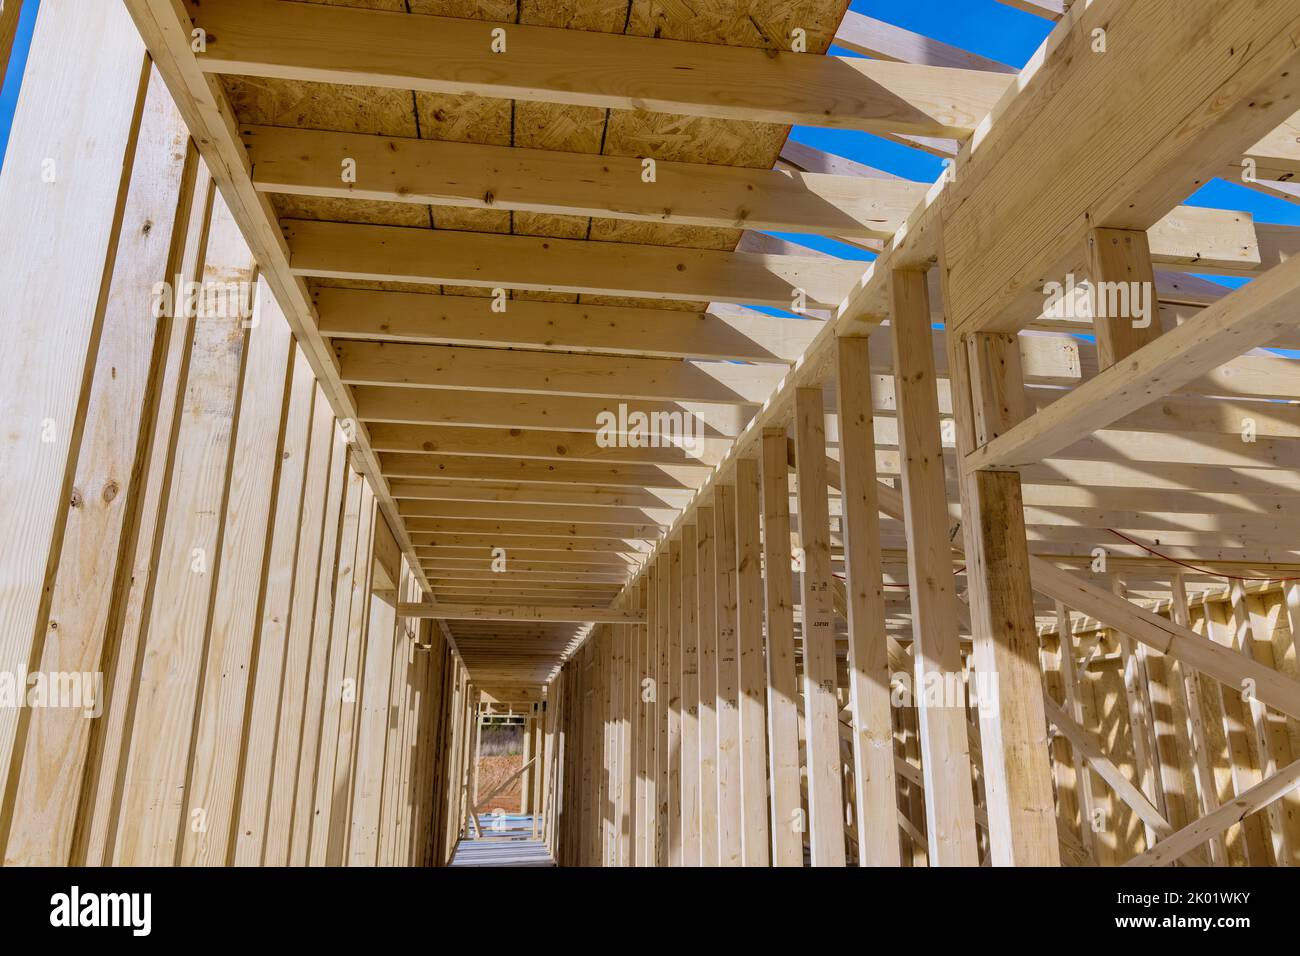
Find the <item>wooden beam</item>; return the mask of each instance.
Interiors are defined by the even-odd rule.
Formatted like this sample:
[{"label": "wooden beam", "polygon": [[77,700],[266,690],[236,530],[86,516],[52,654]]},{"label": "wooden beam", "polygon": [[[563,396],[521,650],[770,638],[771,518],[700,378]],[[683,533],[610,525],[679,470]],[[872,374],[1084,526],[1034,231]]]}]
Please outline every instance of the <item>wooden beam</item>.
[{"label": "wooden beam", "polygon": [[[1300,10],[1282,0],[1259,5],[1237,0],[1197,8],[1192,16],[1179,0],[1160,0],[1134,5],[1121,0],[1075,3],[1020,76],[1018,93],[999,104],[977,148],[961,159],[939,202],[943,209],[946,280],[953,293],[951,326],[965,331],[1018,329],[1041,301],[1042,280],[1062,278],[1092,226],[1144,231],[1293,112],[1300,85],[1300,53],[1292,41],[1300,30]],[[1069,115],[1088,118],[1065,137],[1046,131],[1049,118]],[[1208,35],[1218,36],[1217,55],[1207,58],[1196,40]],[[1133,86],[1133,75],[1161,76],[1162,83]]]},{"label": "wooden beam", "polygon": [[1089,733],[1077,724],[1058,706],[1052,701],[1044,699],[1045,718],[1055,726],[1124,803],[1154,832],[1161,836],[1167,836],[1173,831],[1168,822],[1143,791],[1127,779],[1119,769],[1105,754],[1100,743]]},{"label": "wooden beam", "polygon": [[1243,680],[1253,680],[1258,700],[1292,717],[1300,717],[1300,682],[1248,659],[1243,655],[1213,642],[1186,627],[1144,609],[1040,558],[1031,556],[1029,562],[1033,584],[1036,590],[1124,632],[1163,654],[1171,656],[1231,687],[1239,687]]},{"label": "wooden beam", "polygon": [[197,11],[196,24],[208,32],[207,52],[199,60],[206,71],[463,95],[467,94],[612,109],[646,109],[669,113],[782,124],[801,124],[931,136],[968,136],[1008,84],[1007,76],[962,70],[511,24],[503,37],[508,55],[493,52],[493,22],[340,8],[290,7],[264,0],[226,0],[222,4]]},{"label": "wooden beam", "polygon": [[808,307],[835,306],[861,275],[861,263],[811,256],[778,256],[650,245],[329,222],[296,219],[283,221],[294,275],[307,277],[445,285],[763,305],[792,309],[802,294]]},{"label": "wooden beam", "polygon": [[[331,338],[504,348],[516,347],[545,351],[626,354],[646,357],[730,360],[764,364],[789,364],[797,360],[820,326],[820,321],[770,316],[738,306],[715,303],[704,313],[624,306],[561,303],[515,298],[506,301],[506,313],[493,312],[494,297],[323,287],[312,291],[322,334]],[[508,321],[495,321],[502,314]]]},{"label": "wooden beam", "polygon": [[493,547],[505,547],[510,554],[533,550],[552,550],[562,552],[586,552],[625,555],[635,558],[644,552],[635,541],[611,540],[602,538],[529,536],[525,534],[513,535],[509,541],[503,542],[497,535],[486,535],[447,533],[434,536],[426,533],[417,533],[411,538],[417,547],[481,548],[490,552]]},{"label": "wooden beam", "polygon": [[[251,157],[253,185],[267,193],[607,218],[705,227],[889,238],[926,191],[925,185],[904,180],[869,179],[658,160],[653,179],[647,182],[640,158],[253,125],[241,127]],[[350,160],[355,165],[356,181],[344,182],[339,169]]]},{"label": "wooden beam", "polygon": [[496,521],[474,518],[407,517],[407,527],[410,532],[432,533],[493,534],[507,537],[518,534],[541,536],[570,537],[579,536],[620,540],[658,540],[661,529],[656,525],[592,524],[581,525],[560,523]]},{"label": "wooden beam", "polygon": [[656,446],[648,443],[654,440],[647,435],[647,447],[631,447],[631,441],[620,441],[614,436],[585,432],[434,425],[416,425],[373,422],[367,424],[373,448],[381,452],[437,453],[505,458],[535,458],[559,461],[611,461],[688,466],[707,468],[721,459],[730,443],[724,439],[691,436],[684,442],[674,443],[665,436]]},{"label": "wooden beam", "polygon": [[397,611],[404,618],[444,620],[519,621],[591,623],[644,623],[644,615],[637,611],[595,606],[587,607],[552,607],[517,605],[489,606],[472,606],[423,602],[400,602]]},{"label": "wooden beam", "polygon": [[[353,386],[360,419],[367,421],[551,431],[560,430],[597,434],[604,429],[609,435],[628,435],[640,427],[641,415],[648,421],[693,420],[699,427],[707,451],[711,439],[737,436],[754,413],[746,406],[652,401],[605,400],[581,396],[548,395],[544,404],[531,395],[494,391],[462,391],[451,404],[439,390],[402,387]],[[668,419],[655,419],[655,415],[671,415]]]},{"label": "wooden beam", "polygon": [[670,523],[677,511],[665,508],[606,507],[596,511],[589,507],[577,505],[426,499],[401,499],[399,503],[399,513],[405,518],[418,516],[490,519],[545,522],[552,521],[566,522],[576,526],[612,522],[641,523],[664,525]]},{"label": "wooden beam", "polygon": [[689,501],[690,491],[593,484],[552,484],[506,481],[476,481],[468,482],[439,478],[414,480],[395,480],[392,485],[394,499],[401,501],[502,502],[516,504],[539,504],[583,505],[600,511],[591,511],[594,517],[599,518],[606,513],[603,509],[637,508],[678,510]]},{"label": "wooden beam", "polygon": [[[1089,278],[1093,286],[1093,325],[1097,340],[1098,366],[1104,370],[1157,338],[1161,332],[1159,317],[1155,313],[1155,281],[1147,235],[1143,231],[1096,228],[1088,233]],[[1126,293],[1123,297],[1113,296],[1104,291],[1107,286],[1116,286]],[[1145,300],[1146,315],[1137,315],[1140,300]],[[1112,306],[1119,306],[1120,314],[1111,314]]]},{"label": "wooden beam", "polygon": [[1300,760],[1297,760],[1237,796],[1229,802],[1184,828],[1168,836],[1146,852],[1132,858],[1123,865],[1132,867],[1167,865],[1214,838],[1252,813],[1270,805],[1274,801],[1294,791],[1300,784]]},{"label": "wooden beam", "polygon": [[1230,357],[1267,343],[1300,321],[1294,310],[1294,294],[1300,286],[1300,256],[1272,269],[1208,307],[1198,315],[1131,353],[1121,364],[1111,366],[1038,413],[1031,416],[966,456],[962,467],[967,471],[1014,466],[1040,460],[1071,443],[1076,437],[1102,428],[1211,371]]},{"label": "wooden beam", "polygon": [[649,465],[571,462],[558,465],[542,460],[519,459],[514,460],[475,456],[385,453],[381,457],[382,473],[388,477],[402,479],[452,479],[462,481],[509,482],[513,481],[552,484],[601,485],[629,487],[633,496],[638,489],[694,490],[701,476],[701,469],[695,466]]},{"label": "wooden beam", "polygon": [[[538,395],[561,394],[611,398],[760,405],[785,373],[781,366],[753,366],[724,362],[686,362],[674,359],[580,355],[567,355],[562,364],[545,352],[361,342],[339,342],[334,344],[342,381],[352,384],[379,386],[392,385],[457,390],[484,390]],[[676,436],[689,443],[696,432]]]}]

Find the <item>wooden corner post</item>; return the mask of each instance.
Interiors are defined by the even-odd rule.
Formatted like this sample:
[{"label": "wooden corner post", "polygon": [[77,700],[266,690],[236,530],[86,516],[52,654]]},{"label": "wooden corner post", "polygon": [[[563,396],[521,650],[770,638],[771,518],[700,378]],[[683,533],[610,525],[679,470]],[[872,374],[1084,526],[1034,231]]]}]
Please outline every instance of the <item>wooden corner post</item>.
[{"label": "wooden corner post", "polygon": [[[1043,680],[1030,579],[1029,560],[1019,473],[1013,470],[984,470],[962,475],[959,481],[974,648],[973,680],[980,726],[992,861],[995,865],[1060,866],[1060,854],[1043,699]],[[1023,420],[1026,408],[1017,335],[981,332],[964,336],[949,330],[948,347],[958,460]]]}]

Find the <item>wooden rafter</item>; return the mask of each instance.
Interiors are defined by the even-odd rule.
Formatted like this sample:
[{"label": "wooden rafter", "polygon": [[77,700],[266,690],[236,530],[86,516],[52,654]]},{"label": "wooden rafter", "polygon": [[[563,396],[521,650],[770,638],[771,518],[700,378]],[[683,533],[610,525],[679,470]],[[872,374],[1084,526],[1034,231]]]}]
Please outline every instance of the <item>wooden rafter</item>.
[{"label": "wooden rafter", "polygon": [[211,34],[207,51],[199,60],[211,72],[513,98],[608,108],[638,108],[698,116],[776,123],[802,123],[927,136],[967,136],[1010,82],[1007,76],[985,72],[793,53],[776,54],[732,47],[564,30],[515,24],[503,31],[508,57],[493,52],[492,23],[260,0],[227,0],[199,11],[196,22]]}]

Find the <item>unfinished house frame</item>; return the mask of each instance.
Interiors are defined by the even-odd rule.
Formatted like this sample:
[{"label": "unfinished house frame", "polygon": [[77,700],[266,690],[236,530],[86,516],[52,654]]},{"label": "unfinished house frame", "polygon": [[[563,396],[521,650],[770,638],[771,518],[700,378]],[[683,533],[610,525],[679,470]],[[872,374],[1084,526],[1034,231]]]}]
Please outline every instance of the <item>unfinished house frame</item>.
[{"label": "unfinished house frame", "polygon": [[[1300,6],[1292,0],[1013,0],[1051,30],[1022,70],[851,11],[844,0],[656,2],[652,0],[41,0],[0,184],[0,475],[1,844],[6,865],[445,865],[455,860],[595,866],[1294,865],[1300,858],[1300,365],[1280,350],[1300,348],[1300,230],[1187,200],[1216,176],[1294,203],[1300,159]],[[475,771],[481,718],[494,713],[525,721],[526,824],[496,833]],[[936,183],[913,182],[788,139],[792,125],[863,131],[947,160]],[[772,234],[827,237],[863,253],[844,259]],[[22,0],[3,3],[0,52],[6,59]]]}]

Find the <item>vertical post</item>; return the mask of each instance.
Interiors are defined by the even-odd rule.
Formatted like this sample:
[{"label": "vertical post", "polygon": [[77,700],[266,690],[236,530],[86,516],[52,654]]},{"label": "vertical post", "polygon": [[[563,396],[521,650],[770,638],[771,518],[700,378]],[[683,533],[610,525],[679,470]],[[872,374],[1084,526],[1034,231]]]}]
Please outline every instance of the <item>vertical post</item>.
[{"label": "vertical post", "polygon": [[673,678],[670,667],[670,654],[672,570],[670,547],[664,547],[657,559],[658,581],[658,612],[655,668],[656,672],[656,776],[655,797],[656,828],[654,866],[664,867],[669,865],[670,829],[669,821],[672,802],[669,781],[670,752],[669,743],[669,719],[672,695],[678,680]]},{"label": "vertical post", "polygon": [[710,505],[697,508],[697,607],[698,647],[700,860],[701,866],[719,866],[717,750],[718,746],[716,568],[716,547],[714,509]]},{"label": "vertical post", "polygon": [[763,630],[763,593],[760,544],[760,484],[757,462],[742,457],[736,461],[735,516],[737,603],[737,641],[739,660],[739,714],[743,865],[767,867],[770,861],[768,819],[766,732],[766,681],[764,673]]},{"label": "vertical post", "polygon": [[1093,323],[1096,340],[1099,368],[1104,370],[1155,339],[1161,332],[1148,239],[1146,231],[1105,228],[1094,228],[1089,233],[1087,243],[1089,274],[1093,289]]},{"label": "vertical post", "polygon": [[[643,625],[635,624],[624,628],[625,658],[623,676],[623,734],[621,739],[622,813],[620,844],[620,865],[627,867],[635,865],[634,849],[637,836],[637,814],[638,748],[640,740],[640,728],[638,718],[640,705],[639,656],[642,645]],[[645,581],[640,579],[632,590],[631,607],[645,614]]]},{"label": "vertical post", "polygon": [[[937,866],[978,866],[962,665],[948,528],[948,510],[939,418],[930,311],[924,271],[895,271],[892,276],[892,329],[898,423],[913,630],[913,696],[917,706],[930,863]],[[926,691],[936,683],[945,690],[939,696]]]},{"label": "vertical post", "polygon": [[651,562],[646,569],[646,624],[643,635],[639,666],[638,709],[640,733],[638,760],[639,769],[637,791],[637,867],[653,867],[655,854],[656,796],[655,798],[657,736],[655,718],[656,677],[658,608],[658,562]]},{"label": "vertical post", "polygon": [[[980,691],[979,710],[991,853],[994,865],[1060,866],[1060,855],[1043,700],[1043,680],[1028,566],[1029,561],[1019,474],[1014,471],[983,471],[961,478],[968,581],[970,585],[976,681]],[[980,333],[949,343],[958,458],[993,439],[1025,417],[1024,389],[1017,335]]]},{"label": "vertical post", "polygon": [[682,543],[679,539],[668,542],[669,575],[667,625],[665,690],[667,694],[666,735],[666,791],[660,802],[666,815],[667,866],[683,866],[682,767],[682,702],[683,685],[682,662],[682,608]]},{"label": "vertical post", "polygon": [[522,741],[522,760],[523,768],[520,780],[521,803],[520,811],[523,815],[531,812],[531,792],[532,770],[529,763],[533,756],[532,743],[532,718],[527,718],[523,724]]},{"label": "vertical post", "polygon": [[795,394],[795,447],[800,545],[803,556],[801,584],[804,719],[807,753],[807,774],[811,860],[813,866],[845,866],[843,787],[839,731],[834,614],[826,458],[824,400],[821,388],[797,388]]},{"label": "vertical post", "polygon": [[533,731],[533,754],[536,761],[532,774],[533,787],[530,803],[532,838],[537,840],[541,831],[541,822],[544,805],[544,781],[547,756],[546,751],[546,735],[543,704],[534,704]]},{"label": "vertical post", "polygon": [[682,528],[680,558],[681,628],[680,805],[682,844],[682,866],[700,866],[701,830],[699,788],[699,731],[698,624],[697,530],[694,524],[685,524]]},{"label": "vertical post", "polygon": [[900,866],[890,679],[880,549],[879,522],[869,342],[868,338],[837,338],[837,388],[843,540],[846,575],[845,591],[848,634],[849,693],[853,727],[854,804],[860,866]]},{"label": "vertical post", "polygon": [[739,654],[737,642],[738,599],[737,594],[735,488],[731,485],[717,484],[714,491],[714,523],[716,543],[715,587],[717,616],[717,748],[719,866],[741,866],[743,821],[739,692]]},{"label": "vertical post", "polygon": [[801,803],[798,720],[799,704],[793,629],[793,589],[791,557],[787,438],[784,429],[764,429],[762,436],[761,475],[763,511],[763,573],[766,601],[769,754],[770,762],[773,866],[803,866],[802,834],[805,828]]}]

